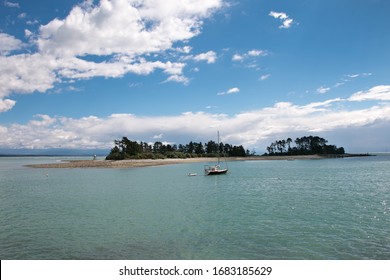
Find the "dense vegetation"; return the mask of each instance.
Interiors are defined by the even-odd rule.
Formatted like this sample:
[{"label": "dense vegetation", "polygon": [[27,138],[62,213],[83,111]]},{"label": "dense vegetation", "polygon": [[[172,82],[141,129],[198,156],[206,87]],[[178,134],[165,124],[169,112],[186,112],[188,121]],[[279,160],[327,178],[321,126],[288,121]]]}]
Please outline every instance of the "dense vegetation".
[{"label": "dense vegetation", "polygon": [[120,140],[114,140],[115,145],[111,150],[109,154],[106,158],[108,160],[139,159],[177,158],[204,157],[216,157],[218,154],[235,157],[244,157],[250,154],[249,150],[245,150],[243,146],[235,146],[228,144],[218,143],[211,141],[205,144],[195,142],[191,142],[185,145],[176,145],[164,144],[161,142],[156,142],[152,145],[145,142],[139,142],[130,140],[126,137],[124,137]]},{"label": "dense vegetation", "polygon": [[290,137],[286,140],[279,140],[272,143],[267,147],[268,155],[301,155],[324,154],[336,154],[340,155],[346,153],[343,147],[338,148],[337,146],[333,145],[327,145],[328,141],[323,138],[316,136],[303,136],[305,137],[297,138],[294,142],[295,146],[292,145],[293,141]]}]

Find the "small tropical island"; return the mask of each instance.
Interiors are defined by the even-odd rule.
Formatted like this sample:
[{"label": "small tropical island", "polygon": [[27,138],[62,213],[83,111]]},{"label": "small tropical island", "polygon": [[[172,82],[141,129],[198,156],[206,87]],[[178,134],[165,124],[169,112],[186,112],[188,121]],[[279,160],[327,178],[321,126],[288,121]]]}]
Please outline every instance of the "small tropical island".
[{"label": "small tropical island", "polygon": [[228,161],[257,160],[285,160],[316,159],[363,156],[369,156],[369,154],[347,154],[343,147],[338,147],[335,145],[329,145],[327,140],[318,136],[303,136],[305,137],[295,138],[294,143],[290,137],[285,140],[278,140],[270,144],[267,148],[268,153],[261,155],[257,155],[240,145],[235,145],[220,143],[219,144],[211,140],[206,143],[192,141],[187,144],[165,144],[159,141],[152,143],[132,141],[126,137],[114,141],[114,146],[104,160],[97,160],[94,156],[93,160],[75,160],[59,163],[39,164],[29,165],[30,167],[41,168],[121,168],[142,167],[175,164],[213,161],[215,157],[219,156],[224,157]]},{"label": "small tropical island", "polygon": [[114,140],[115,145],[105,159],[108,160],[144,159],[183,159],[188,158],[211,157],[217,157],[219,154],[228,157],[244,157],[252,155],[249,150],[245,150],[242,145],[236,146],[229,144],[219,143],[219,144],[211,140],[204,144],[201,142],[194,142],[192,141],[185,145],[181,144],[177,145],[165,144],[159,141],[155,142],[153,145],[145,142],[139,142],[130,140],[126,137],[124,137],[120,140]]},{"label": "small tropical island", "polygon": [[[144,159],[163,159],[167,158],[176,159],[185,158],[216,157],[222,155],[228,157],[244,157],[255,156],[255,153],[245,149],[242,145],[234,146],[230,144],[218,143],[211,140],[204,144],[192,141],[185,145],[181,144],[177,145],[164,144],[158,141],[152,145],[145,142],[140,142],[129,140],[126,136],[119,140],[114,140],[115,145],[107,156],[106,160]],[[262,156],[292,156],[315,155],[344,155],[346,150],[342,147],[338,147],[335,145],[328,145],[328,140],[318,136],[303,136],[305,137],[296,138],[294,142],[290,137],[285,140],[278,140],[272,143],[266,148],[268,152]]]},{"label": "small tropical island", "polygon": [[295,145],[292,145],[293,142],[291,138],[287,138],[286,140],[278,140],[272,143],[266,148],[269,153],[263,154],[267,156],[280,155],[315,155],[313,154],[322,155],[344,155],[346,150],[342,147],[339,148],[335,145],[328,145],[328,140],[325,139],[318,136],[303,136],[305,137],[298,138],[294,141]]}]

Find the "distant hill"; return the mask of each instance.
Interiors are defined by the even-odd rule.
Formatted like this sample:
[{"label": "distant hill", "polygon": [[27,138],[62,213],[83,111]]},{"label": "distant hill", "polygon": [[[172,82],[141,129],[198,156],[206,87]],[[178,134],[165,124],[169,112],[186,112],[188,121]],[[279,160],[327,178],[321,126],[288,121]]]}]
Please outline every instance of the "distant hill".
[{"label": "distant hill", "polygon": [[100,156],[106,156],[109,150],[99,149],[84,150],[80,149],[0,149],[0,157],[19,156],[91,156],[95,155]]}]

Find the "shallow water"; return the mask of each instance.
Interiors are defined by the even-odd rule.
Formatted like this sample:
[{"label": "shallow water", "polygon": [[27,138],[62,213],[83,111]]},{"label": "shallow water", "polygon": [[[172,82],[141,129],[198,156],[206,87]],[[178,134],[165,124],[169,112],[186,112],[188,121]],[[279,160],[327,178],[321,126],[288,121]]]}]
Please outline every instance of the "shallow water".
[{"label": "shallow water", "polygon": [[[62,158],[0,158],[0,259],[390,259],[390,156],[384,156],[359,158],[285,161],[262,161],[228,162],[231,174],[218,176],[202,176],[203,163],[198,163],[127,169],[36,169],[24,167],[27,163],[56,162]],[[191,172],[197,172],[198,176],[185,176]]]}]

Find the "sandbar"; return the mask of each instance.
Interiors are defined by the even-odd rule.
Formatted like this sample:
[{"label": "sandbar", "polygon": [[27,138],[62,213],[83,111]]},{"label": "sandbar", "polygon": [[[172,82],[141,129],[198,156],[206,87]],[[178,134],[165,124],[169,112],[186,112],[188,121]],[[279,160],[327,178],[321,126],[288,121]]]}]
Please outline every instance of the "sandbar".
[{"label": "sandbar", "polygon": [[[198,158],[174,159],[145,159],[123,160],[77,160],[65,161],[57,163],[35,164],[27,165],[28,167],[39,168],[127,168],[142,167],[155,166],[176,164],[197,163],[195,162],[204,163],[214,163],[216,159],[214,158],[200,157]],[[301,156],[260,156],[238,157],[230,157],[226,158],[226,161],[240,161],[263,160],[302,160],[319,159],[323,159],[324,157],[317,155],[303,155]]]}]

